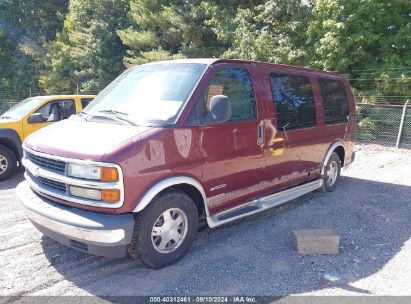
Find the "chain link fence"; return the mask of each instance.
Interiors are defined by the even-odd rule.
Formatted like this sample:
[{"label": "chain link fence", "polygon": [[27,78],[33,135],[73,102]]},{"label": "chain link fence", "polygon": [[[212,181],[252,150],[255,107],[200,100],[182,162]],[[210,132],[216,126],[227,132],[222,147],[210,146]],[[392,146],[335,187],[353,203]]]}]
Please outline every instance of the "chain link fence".
[{"label": "chain link fence", "polygon": [[[367,104],[357,103],[357,132],[356,136],[358,142],[371,143],[389,146],[396,146],[398,142],[398,147],[403,148],[411,148],[411,104],[406,105],[372,104]],[[403,119],[403,125],[400,124]]]},{"label": "chain link fence", "polygon": [[[377,144],[389,146],[396,146],[399,137],[398,146],[401,148],[411,149],[411,102],[405,108],[404,105],[380,104],[373,104],[357,103],[357,141],[360,142]],[[0,99],[0,115],[18,103],[16,101],[2,102]],[[400,132],[400,127],[403,114],[404,113],[403,125]]]},{"label": "chain link fence", "polygon": [[11,108],[18,103],[16,102],[1,102],[0,105],[0,115],[5,112]]},{"label": "chain link fence", "polygon": [[25,99],[32,96],[36,96],[47,95],[44,91],[40,90],[33,90],[30,89],[26,90],[16,91],[12,93],[10,92],[0,91],[0,104],[7,103],[16,103]]},{"label": "chain link fence", "polygon": [[17,102],[1,102],[0,105],[0,115],[7,111],[13,107],[17,104],[19,103]]}]

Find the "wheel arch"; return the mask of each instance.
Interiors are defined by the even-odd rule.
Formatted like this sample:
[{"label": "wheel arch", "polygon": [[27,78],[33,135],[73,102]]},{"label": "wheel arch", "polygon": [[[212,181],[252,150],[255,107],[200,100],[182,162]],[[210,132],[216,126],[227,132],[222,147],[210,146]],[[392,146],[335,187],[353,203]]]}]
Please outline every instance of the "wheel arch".
[{"label": "wheel arch", "polygon": [[23,152],[21,140],[18,134],[15,130],[11,129],[0,129],[0,145],[2,145],[8,148],[15,153],[17,159],[19,160],[23,157]]},{"label": "wheel arch", "polygon": [[150,188],[137,203],[136,207],[134,208],[133,213],[139,212],[145,209],[157,195],[163,192],[168,190],[175,189],[179,190],[187,194],[194,201],[199,212],[199,216],[204,215],[209,217],[208,209],[206,203],[206,197],[204,189],[200,183],[195,179],[191,177],[185,176],[175,176],[166,178],[156,183],[152,186]]},{"label": "wheel arch", "polygon": [[322,163],[321,175],[324,175],[324,170],[325,166],[330,158],[332,153],[335,152],[338,154],[341,161],[341,166],[345,165],[344,164],[345,151],[345,147],[343,141],[339,139],[332,143],[328,149],[326,154]]}]

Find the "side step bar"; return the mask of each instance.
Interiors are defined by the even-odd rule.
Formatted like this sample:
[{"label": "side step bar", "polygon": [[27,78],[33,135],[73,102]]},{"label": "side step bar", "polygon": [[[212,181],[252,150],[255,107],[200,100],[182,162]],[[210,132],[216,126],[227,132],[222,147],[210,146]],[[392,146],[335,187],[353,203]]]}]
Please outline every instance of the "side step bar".
[{"label": "side step bar", "polygon": [[320,188],[323,184],[323,179],[317,180],[286,190],[276,193],[251,201],[240,206],[229,210],[224,211],[220,213],[207,217],[207,220],[209,227],[213,228],[242,218],[251,215],[264,211],[277,206]]}]

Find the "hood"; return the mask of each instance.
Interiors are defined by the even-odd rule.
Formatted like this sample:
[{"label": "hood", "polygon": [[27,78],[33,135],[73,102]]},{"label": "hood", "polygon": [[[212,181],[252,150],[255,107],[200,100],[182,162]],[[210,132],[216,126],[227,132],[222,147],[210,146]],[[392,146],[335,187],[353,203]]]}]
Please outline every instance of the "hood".
[{"label": "hood", "polygon": [[113,152],[118,146],[127,141],[135,141],[139,139],[141,134],[152,128],[148,127],[141,127],[118,124],[107,123],[89,122],[77,119],[68,119],[44,128],[30,135],[25,141],[25,146],[36,151],[59,156],[85,160],[102,161],[105,154]]},{"label": "hood", "polygon": [[0,126],[2,126],[9,123],[14,123],[19,121],[20,119],[9,117],[6,116],[2,117],[0,115]]}]

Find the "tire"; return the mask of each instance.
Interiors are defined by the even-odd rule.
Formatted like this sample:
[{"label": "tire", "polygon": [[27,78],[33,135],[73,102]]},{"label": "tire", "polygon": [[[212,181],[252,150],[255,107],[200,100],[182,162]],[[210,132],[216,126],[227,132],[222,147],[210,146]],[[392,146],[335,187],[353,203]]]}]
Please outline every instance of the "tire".
[{"label": "tire", "polygon": [[[198,214],[196,206],[192,199],[184,193],[176,190],[172,190],[158,195],[142,212],[135,214],[135,226],[132,241],[127,247],[128,253],[132,258],[139,259],[146,265],[152,268],[161,268],[171,264],[183,257],[190,247],[196,236],[198,227]],[[164,224],[168,226],[162,231]]]},{"label": "tire", "polygon": [[13,151],[8,148],[8,147],[1,145],[0,146],[0,181],[6,180],[7,179],[16,171],[17,165],[17,159]]},{"label": "tire", "polygon": [[341,167],[341,161],[337,153],[333,152],[330,157],[324,169],[323,184],[321,190],[324,192],[331,192],[335,190],[340,179]]}]

